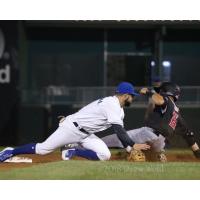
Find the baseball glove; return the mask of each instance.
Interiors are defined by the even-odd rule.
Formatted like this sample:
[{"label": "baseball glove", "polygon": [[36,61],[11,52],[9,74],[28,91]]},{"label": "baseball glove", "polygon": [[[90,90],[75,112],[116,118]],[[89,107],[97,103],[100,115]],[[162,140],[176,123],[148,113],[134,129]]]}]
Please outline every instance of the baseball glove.
[{"label": "baseball glove", "polygon": [[131,162],[145,162],[146,160],[145,154],[140,150],[138,150],[132,149],[130,153],[127,157],[127,160]]}]

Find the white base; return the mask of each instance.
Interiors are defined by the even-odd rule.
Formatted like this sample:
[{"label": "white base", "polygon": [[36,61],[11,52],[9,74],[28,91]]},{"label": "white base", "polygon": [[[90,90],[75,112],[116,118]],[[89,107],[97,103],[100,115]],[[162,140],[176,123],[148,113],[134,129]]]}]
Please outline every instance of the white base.
[{"label": "white base", "polygon": [[12,157],[4,161],[4,162],[11,163],[32,163],[32,159],[24,157],[21,157],[15,156],[13,157]]}]

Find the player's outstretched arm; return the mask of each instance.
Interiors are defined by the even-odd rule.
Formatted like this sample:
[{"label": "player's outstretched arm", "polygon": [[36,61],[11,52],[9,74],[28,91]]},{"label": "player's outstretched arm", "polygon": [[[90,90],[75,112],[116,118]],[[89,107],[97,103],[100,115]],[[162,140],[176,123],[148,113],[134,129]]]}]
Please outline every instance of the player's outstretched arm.
[{"label": "player's outstretched arm", "polygon": [[154,104],[160,106],[162,106],[165,102],[164,97],[157,93],[153,93],[147,88],[143,88],[140,90],[140,94],[145,95],[146,95],[152,98]]},{"label": "player's outstretched arm", "polygon": [[156,105],[160,106],[164,105],[165,101],[163,97],[164,96],[162,96],[159,94],[156,93],[152,95],[152,99],[153,101]]},{"label": "player's outstretched arm", "polygon": [[145,150],[150,149],[150,146],[146,144],[135,144],[131,139],[126,132],[126,130],[120,125],[116,124],[112,124],[112,129],[113,127],[114,132],[117,136],[121,142],[128,152],[129,152],[133,149],[132,148],[136,150]]}]

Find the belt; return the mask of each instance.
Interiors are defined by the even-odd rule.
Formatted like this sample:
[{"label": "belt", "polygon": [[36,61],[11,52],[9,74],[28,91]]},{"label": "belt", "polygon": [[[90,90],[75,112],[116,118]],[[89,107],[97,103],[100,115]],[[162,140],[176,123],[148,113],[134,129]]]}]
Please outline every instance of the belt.
[{"label": "belt", "polygon": [[87,131],[82,128],[79,128],[79,126],[77,122],[73,122],[74,126],[78,128],[79,130],[80,131],[86,134],[89,134]]}]

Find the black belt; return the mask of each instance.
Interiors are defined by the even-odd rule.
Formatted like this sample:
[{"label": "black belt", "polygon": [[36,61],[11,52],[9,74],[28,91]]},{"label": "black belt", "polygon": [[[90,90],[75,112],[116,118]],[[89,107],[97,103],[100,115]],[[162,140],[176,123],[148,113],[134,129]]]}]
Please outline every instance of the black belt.
[{"label": "black belt", "polygon": [[79,126],[77,122],[73,122],[74,126],[77,127],[78,127],[78,129],[82,132],[86,134],[89,134],[87,131],[82,128],[79,128]]}]

